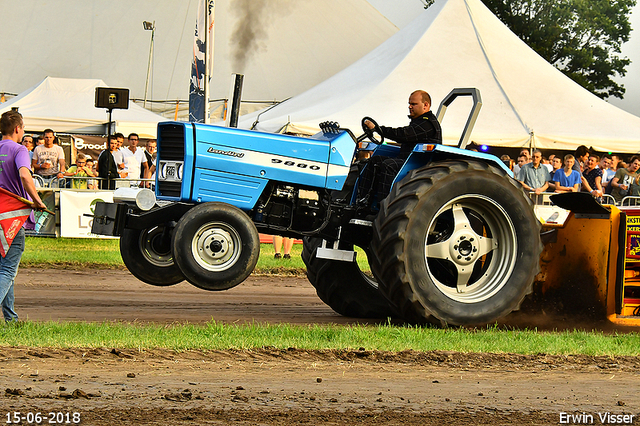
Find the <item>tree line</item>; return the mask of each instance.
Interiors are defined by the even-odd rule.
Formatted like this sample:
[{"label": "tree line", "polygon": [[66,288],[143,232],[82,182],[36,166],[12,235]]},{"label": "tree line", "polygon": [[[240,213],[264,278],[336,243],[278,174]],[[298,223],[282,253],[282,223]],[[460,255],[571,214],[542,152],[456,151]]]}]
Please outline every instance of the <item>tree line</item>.
[{"label": "tree line", "polygon": [[[615,97],[623,99],[625,91],[624,86],[613,79],[626,75],[626,67],[632,62],[626,57],[621,57],[621,45],[628,41],[631,29],[629,18],[632,9],[636,4],[636,0],[481,0],[485,5],[513,32],[529,46],[550,63],[580,85],[601,98]],[[432,4],[434,0],[421,0],[426,8]]]}]

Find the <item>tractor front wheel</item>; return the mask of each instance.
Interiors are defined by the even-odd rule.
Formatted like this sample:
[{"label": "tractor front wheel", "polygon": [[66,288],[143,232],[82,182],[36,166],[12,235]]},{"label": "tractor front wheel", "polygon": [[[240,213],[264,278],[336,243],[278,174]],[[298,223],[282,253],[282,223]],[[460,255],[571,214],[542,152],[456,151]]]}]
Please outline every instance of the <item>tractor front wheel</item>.
[{"label": "tractor front wheel", "polygon": [[186,279],[174,261],[171,248],[171,240],[172,228],[166,225],[160,225],[142,230],[130,229],[124,229],[120,239],[120,250],[123,261],[130,272],[137,278],[145,283],[157,286],[168,286],[176,284]]},{"label": "tractor front wheel", "polygon": [[225,290],[235,286],[245,280],[253,270],[258,260],[260,248],[259,236],[254,224],[242,210],[225,203],[213,202],[198,205],[187,212],[179,221],[173,236],[173,250],[177,264],[188,281],[195,286],[207,290]]}]

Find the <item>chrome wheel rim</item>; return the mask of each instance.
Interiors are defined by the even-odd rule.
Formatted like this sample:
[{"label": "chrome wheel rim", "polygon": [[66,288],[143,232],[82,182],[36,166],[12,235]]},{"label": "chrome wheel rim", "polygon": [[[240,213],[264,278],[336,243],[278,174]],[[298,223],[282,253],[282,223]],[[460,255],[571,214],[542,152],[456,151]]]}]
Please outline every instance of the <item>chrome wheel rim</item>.
[{"label": "chrome wheel rim", "polygon": [[150,228],[140,233],[139,244],[140,251],[146,260],[153,265],[160,267],[165,267],[172,266],[174,262],[172,254],[170,242],[165,244],[163,240],[164,226],[155,226],[157,227]]},{"label": "chrome wheel rim", "polygon": [[515,228],[508,214],[495,200],[479,194],[459,196],[450,201],[439,210],[429,225],[425,243],[425,263],[430,278],[441,292],[452,300],[463,303],[478,303],[490,298],[505,286],[515,267],[517,252],[517,238]]},{"label": "chrome wheel rim", "polygon": [[239,260],[241,249],[241,239],[239,233],[232,227],[224,223],[218,222],[208,223],[200,227],[192,239],[192,252],[195,260],[200,266],[206,270],[214,272],[218,272],[226,270],[232,267]]}]

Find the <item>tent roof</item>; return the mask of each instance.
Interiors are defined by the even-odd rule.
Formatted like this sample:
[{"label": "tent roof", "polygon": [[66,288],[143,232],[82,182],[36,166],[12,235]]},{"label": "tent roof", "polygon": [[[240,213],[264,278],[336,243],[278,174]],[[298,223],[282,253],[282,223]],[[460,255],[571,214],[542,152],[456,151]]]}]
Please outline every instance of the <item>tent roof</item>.
[{"label": "tent roof", "polygon": [[[379,123],[390,126],[406,125],[407,98],[413,90],[422,89],[431,92],[434,110],[442,99],[455,87],[475,87],[481,90],[483,106],[471,138],[476,143],[497,146],[533,146],[545,149],[573,149],[581,143],[601,151],[636,152],[640,149],[640,118],[621,110],[590,93],[564,75],[532,50],[495,17],[479,0],[438,0],[411,23],[360,60],[317,86],[259,115],[257,130],[276,132],[289,122],[289,130],[315,132],[322,121],[332,120],[359,133],[361,117],[365,115],[373,116]],[[457,101],[449,108],[442,124],[446,143],[457,143],[471,104]],[[250,127],[259,114],[241,117],[239,127]]]},{"label": "tent roof", "polygon": [[244,74],[243,100],[260,101],[279,101],[301,93],[328,78],[351,64],[382,43],[399,30],[365,0],[281,1],[266,1],[262,2],[225,0],[215,2],[215,38],[213,72],[210,99],[228,98],[232,82],[232,73]]},{"label": "tent roof", "polygon": [[[101,80],[95,79],[75,79],[47,77],[37,85],[25,91],[14,98],[0,105],[0,114],[17,106],[24,118],[25,130],[33,132],[40,132],[49,127],[57,132],[96,134],[105,134],[108,115],[106,109],[95,108],[95,87],[110,87]],[[133,132],[139,133],[142,137],[156,137],[156,131],[157,123],[166,119],[139,106],[130,101],[128,110],[113,110],[112,119],[115,123],[115,131],[127,134]]]},{"label": "tent roof", "polygon": [[[161,100],[188,99],[194,36],[194,27],[199,1],[153,0],[89,0],[65,2],[25,0],[18,2],[2,2],[2,14],[13,18],[3,22],[0,52],[5,59],[0,77],[0,92],[20,93],[48,76],[75,78],[100,78],[117,87],[130,88],[132,98],[144,98],[151,33],[143,29],[142,21],[154,21],[156,26],[148,99]],[[243,99],[250,101],[269,101],[286,99],[314,86],[357,60],[399,30],[365,0],[343,0],[301,1],[279,0],[259,1],[215,0],[215,33],[214,68],[211,87],[211,99],[228,98],[232,73],[245,73]],[[235,53],[247,53],[244,67],[234,66]],[[256,37],[252,43],[240,43],[241,37],[253,33]]]}]

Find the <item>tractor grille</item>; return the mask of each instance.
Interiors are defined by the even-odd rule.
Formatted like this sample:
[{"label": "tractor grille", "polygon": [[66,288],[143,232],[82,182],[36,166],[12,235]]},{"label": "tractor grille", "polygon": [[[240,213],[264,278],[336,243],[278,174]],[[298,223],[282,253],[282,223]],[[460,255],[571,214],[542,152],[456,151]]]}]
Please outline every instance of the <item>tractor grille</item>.
[{"label": "tractor grille", "polygon": [[159,195],[167,197],[174,197],[179,198],[181,194],[181,183],[177,182],[164,182],[160,181],[158,187],[159,185]]},{"label": "tractor grille", "polygon": [[159,156],[164,160],[184,161],[184,127],[177,125],[163,125],[161,128],[160,142],[161,144],[158,148]]},{"label": "tractor grille", "polygon": [[[158,149],[158,158],[157,163],[159,166],[161,160],[184,161],[184,145],[185,141],[184,134],[184,126],[176,125],[161,125],[160,130]],[[168,197],[181,197],[181,182],[158,180],[158,195]]]}]

